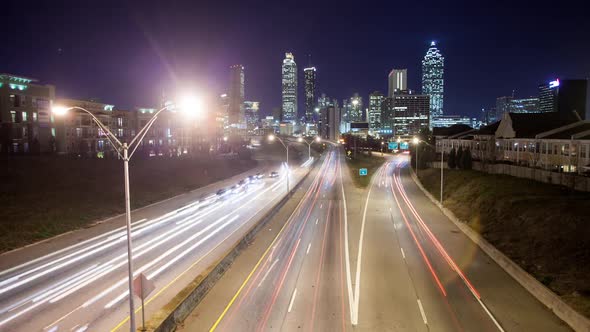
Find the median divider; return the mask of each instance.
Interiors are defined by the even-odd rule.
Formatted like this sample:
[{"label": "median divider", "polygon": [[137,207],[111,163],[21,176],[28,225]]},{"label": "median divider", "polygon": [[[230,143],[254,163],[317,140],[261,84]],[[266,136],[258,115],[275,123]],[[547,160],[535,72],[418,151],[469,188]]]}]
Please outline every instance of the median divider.
[{"label": "median divider", "polygon": [[159,312],[155,313],[152,317],[146,324],[146,331],[161,332],[175,331],[178,324],[183,322],[221,278],[235,260],[249,245],[252,240],[287,202],[292,197],[291,193],[298,189],[307,178],[313,168],[311,166],[308,171],[291,191],[284,197],[270,210],[263,215],[259,221],[252,225],[245,235],[229,250],[221,258],[211,265],[200,274],[180,292],[165,306]]},{"label": "median divider", "polygon": [[457,218],[454,213],[440,204],[423,186],[417,177],[413,169],[410,167],[411,177],[420,189],[443,213],[450,220],[484,252],[500,266],[506,272],[538,300],[557,315],[561,319],[576,331],[581,331],[590,332],[590,320],[572,308],[557,295],[496,248],[475,231],[466,223]]}]

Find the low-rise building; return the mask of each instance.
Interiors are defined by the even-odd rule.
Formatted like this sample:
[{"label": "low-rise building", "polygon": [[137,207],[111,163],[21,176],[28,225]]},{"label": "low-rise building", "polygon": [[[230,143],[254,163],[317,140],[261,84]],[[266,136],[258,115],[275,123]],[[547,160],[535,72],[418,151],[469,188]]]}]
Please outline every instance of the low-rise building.
[{"label": "low-rise building", "polygon": [[51,107],[55,98],[55,86],[38,84],[36,79],[8,74],[0,74],[0,153],[5,154],[49,153],[55,151],[55,128],[51,111]]},{"label": "low-rise building", "polygon": [[506,163],[533,168],[562,172],[586,172],[590,170],[590,121],[581,120],[576,112],[565,114],[556,112],[530,114],[505,113],[502,120],[478,130],[471,129],[457,134],[447,136],[441,135],[436,135],[437,140],[436,144],[439,154],[441,147],[447,154],[453,148],[461,147],[471,151],[473,159],[486,163]]}]

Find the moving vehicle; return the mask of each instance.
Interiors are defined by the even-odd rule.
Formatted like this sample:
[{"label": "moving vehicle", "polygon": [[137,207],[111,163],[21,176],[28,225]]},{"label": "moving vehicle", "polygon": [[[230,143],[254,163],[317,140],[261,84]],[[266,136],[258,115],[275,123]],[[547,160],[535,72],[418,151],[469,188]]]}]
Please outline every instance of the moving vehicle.
[{"label": "moving vehicle", "polygon": [[269,176],[270,178],[274,178],[279,176],[278,172],[274,171],[270,172]]}]

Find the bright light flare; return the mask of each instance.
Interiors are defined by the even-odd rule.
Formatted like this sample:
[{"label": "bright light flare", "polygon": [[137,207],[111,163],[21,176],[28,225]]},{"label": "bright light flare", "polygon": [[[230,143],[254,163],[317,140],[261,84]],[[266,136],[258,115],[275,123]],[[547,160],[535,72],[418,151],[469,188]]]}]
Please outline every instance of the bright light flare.
[{"label": "bright light flare", "polygon": [[202,111],[202,104],[201,100],[194,96],[185,96],[180,99],[178,110],[188,116],[193,117],[201,113]]},{"label": "bright light flare", "polygon": [[268,140],[271,141],[271,142],[275,140],[275,135],[271,134],[269,135],[268,136]]},{"label": "bright light flare", "polygon": [[321,140],[321,139],[319,136],[315,138],[315,140],[316,142],[320,142]]},{"label": "bright light flare", "polygon": [[303,142],[303,138],[301,137],[299,137],[298,140],[298,142]]},{"label": "bright light flare", "polygon": [[52,109],[51,108],[53,114],[60,116],[65,115],[71,108],[63,106],[55,105],[57,106],[53,106]]},{"label": "bright light flare", "polygon": [[412,141],[414,144],[417,144],[421,141],[416,137],[414,137]]}]

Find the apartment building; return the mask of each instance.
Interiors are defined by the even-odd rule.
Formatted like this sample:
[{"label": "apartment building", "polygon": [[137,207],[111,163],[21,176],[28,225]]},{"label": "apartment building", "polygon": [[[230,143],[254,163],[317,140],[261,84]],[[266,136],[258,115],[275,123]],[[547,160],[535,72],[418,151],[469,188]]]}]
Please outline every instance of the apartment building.
[{"label": "apartment building", "polygon": [[37,84],[38,80],[31,78],[9,74],[0,74],[0,154],[15,154],[46,153],[55,151],[55,128],[51,114],[51,106],[55,98],[55,87],[51,85],[43,85]]}]

